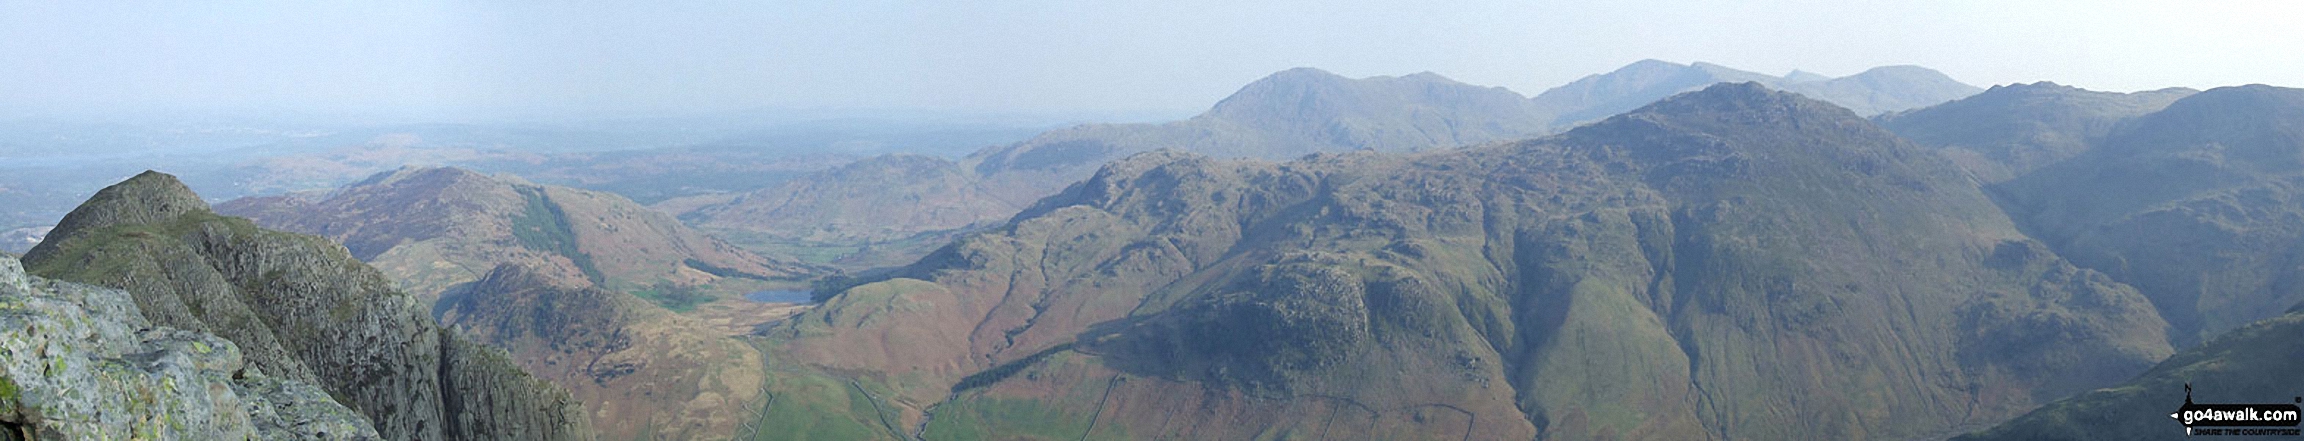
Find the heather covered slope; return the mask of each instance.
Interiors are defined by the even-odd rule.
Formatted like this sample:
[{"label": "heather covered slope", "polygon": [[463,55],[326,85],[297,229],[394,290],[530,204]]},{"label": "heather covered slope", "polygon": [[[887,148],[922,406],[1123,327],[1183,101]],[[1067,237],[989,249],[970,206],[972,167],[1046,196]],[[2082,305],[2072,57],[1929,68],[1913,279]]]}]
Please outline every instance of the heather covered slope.
[{"label": "heather covered slope", "polygon": [[1920,145],[1942,149],[1943,154],[1987,183],[2005,182],[2051,164],[2078,156],[2092,146],[2101,143],[2120,122],[2157,111],[2197,90],[2175,88],[2133,93],[2097,92],[2046,82],[1997,86],[1968,98],[1916,110],[1880,116],[1880,125]]},{"label": "heather covered slope", "polygon": [[66,217],[24,260],[31,271],[40,276],[123,289],[132,295],[143,316],[155,325],[216,334],[240,347],[248,365],[273,376],[320,385],[344,404],[367,416],[385,439],[568,439],[589,437],[589,428],[581,407],[566,392],[520,371],[503,353],[467,341],[435,324],[413,297],[391,288],[384,276],[323,238],[260,229],[243,219],[220,217],[172,176],[149,171],[101,191]]},{"label": "heather covered slope", "polygon": [[2166,417],[2185,403],[2188,384],[2195,402],[2224,404],[2289,403],[2304,394],[2304,386],[2297,383],[2297,373],[2304,370],[2304,313],[2292,308],[2288,313],[2246,325],[2172,355],[2147,372],[2124,383],[2057,401],[1989,430],[1956,438],[1963,440],[2115,440],[2180,439],[2185,433],[2182,424]]},{"label": "heather covered slope", "polygon": [[1030,439],[1275,438],[1341,433],[1387,439],[1884,438],[1939,436],[1999,421],[2048,400],[2129,377],[2169,353],[2161,321],[2135,290],[2074,266],[2021,235],[1963,172],[1843,109],[1750,84],[1715,86],[1549,139],[1433,153],[1327,155],[1286,163],[1234,162],[1169,151],[1133,156],[1030,208],[1005,227],[963,239],[880,281],[854,287],[771,332],[774,353],[823,377],[846,378],[862,396],[810,401],[777,411],[842,415],[866,400],[891,432],[918,432],[929,439],[1004,436]]},{"label": "heather covered slope", "polygon": [[2126,123],[2084,154],[1995,187],[2007,211],[2033,235],[2082,266],[2096,269],[2135,287],[2152,300],[2171,327],[2171,341],[2183,347],[2272,315],[2304,300],[2304,229],[2304,122],[2304,90],[2255,85],[2212,89],[2180,99],[2161,110]]},{"label": "heather covered slope", "polygon": [[522,368],[566,389],[591,412],[590,416],[603,439],[713,439],[733,433],[761,402],[763,362],[759,352],[740,341],[631,295],[603,290],[585,282],[509,263],[497,267],[472,285],[467,293],[443,300],[441,321],[489,345],[505,348]]},{"label": "heather covered slope", "polygon": [[616,290],[637,290],[662,286],[692,287],[730,280],[796,280],[814,270],[803,265],[766,258],[699,233],[668,216],[610,194],[526,183],[515,178],[488,176],[457,168],[406,168],[373,176],[316,200],[287,197],[250,198],[228,202],[219,209],[223,214],[248,217],[261,226],[325,237],[343,243],[355,256],[382,270],[402,288],[429,303],[454,286],[478,279],[501,263],[516,262],[535,268],[556,269]]}]

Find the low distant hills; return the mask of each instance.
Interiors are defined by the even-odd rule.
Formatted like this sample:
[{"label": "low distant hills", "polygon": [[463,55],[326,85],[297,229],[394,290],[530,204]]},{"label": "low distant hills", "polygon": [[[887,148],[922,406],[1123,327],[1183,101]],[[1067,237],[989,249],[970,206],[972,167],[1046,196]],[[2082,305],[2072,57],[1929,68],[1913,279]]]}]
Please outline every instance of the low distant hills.
[{"label": "low distant hills", "polygon": [[[1308,67],[1283,71],[1251,83],[1192,119],[1156,124],[1091,124],[1050,131],[1019,143],[985,148],[947,165],[922,157],[861,162],[854,166],[805,176],[789,183],[710,205],[678,207],[684,218],[727,236],[760,235],[751,244],[865,245],[915,237],[909,247],[922,251],[921,239],[964,226],[1003,221],[1016,210],[1088,176],[1102,164],[1137,153],[1171,148],[1217,158],[1290,159],[1308,154],[1368,150],[1398,152],[1461,146],[1539,136],[1638,107],[1665,97],[1722,82],[1758,82],[1772,88],[1801,92],[1869,115],[1936,104],[1968,96],[1980,90],[1926,69],[1907,66],[1884,67],[1837,79],[1772,77],[1704,63],[1685,65],[1649,60],[1606,74],[1592,76],[1529,98],[1503,88],[1468,85],[1432,73],[1352,79]],[[903,207],[910,201],[938,201],[917,209],[937,214],[891,214],[892,207],[870,212],[855,210],[841,188],[880,188],[870,200]],[[810,230],[825,225],[855,225],[869,220],[875,234],[837,239],[841,232]],[[917,173],[893,176],[861,170],[886,170],[898,164]],[[975,209],[953,209],[961,201]]]}]

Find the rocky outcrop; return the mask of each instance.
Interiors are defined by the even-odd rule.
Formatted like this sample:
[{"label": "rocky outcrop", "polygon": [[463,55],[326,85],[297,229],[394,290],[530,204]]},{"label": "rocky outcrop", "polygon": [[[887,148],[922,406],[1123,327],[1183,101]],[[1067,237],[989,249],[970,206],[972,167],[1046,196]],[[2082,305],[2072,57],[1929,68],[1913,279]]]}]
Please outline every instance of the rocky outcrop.
[{"label": "rocky outcrop", "polygon": [[0,257],[0,439],[256,439],[277,440],[382,439],[366,418],[336,402],[321,388],[302,381],[273,377],[245,363],[238,345],[215,335],[150,325],[127,292],[27,276],[16,259]]},{"label": "rocky outcrop", "polygon": [[[317,237],[263,230],[245,220],[215,215],[196,195],[170,175],[147,172],[101,191],[72,213],[24,260],[34,274],[121,289],[132,295],[142,315],[156,326],[211,332],[243,348],[247,364],[282,377],[318,385],[367,417],[387,439],[574,439],[588,436],[588,423],[566,391],[503,379],[526,376],[503,357],[461,357],[460,337],[442,332],[414,298],[395,289],[380,273],[353,258],[344,248]],[[465,418],[510,417],[501,425],[463,424]]]}]

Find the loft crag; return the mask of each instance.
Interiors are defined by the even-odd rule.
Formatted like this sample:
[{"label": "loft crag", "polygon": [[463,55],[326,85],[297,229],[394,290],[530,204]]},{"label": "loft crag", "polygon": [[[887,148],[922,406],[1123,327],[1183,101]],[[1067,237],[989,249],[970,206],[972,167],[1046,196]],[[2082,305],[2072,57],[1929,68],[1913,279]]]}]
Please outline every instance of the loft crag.
[{"label": "loft crag", "polygon": [[317,385],[336,401],[364,415],[384,439],[589,439],[590,428],[585,412],[565,391],[521,372],[501,351],[474,343],[438,326],[412,296],[396,290],[380,273],[353,258],[344,248],[322,238],[260,229],[243,219],[219,216],[173,176],[148,171],[102,190],[64,218],[50,236],[22,259],[34,275],[124,290],[151,325],[215,334],[239,347],[247,366],[279,378]]}]

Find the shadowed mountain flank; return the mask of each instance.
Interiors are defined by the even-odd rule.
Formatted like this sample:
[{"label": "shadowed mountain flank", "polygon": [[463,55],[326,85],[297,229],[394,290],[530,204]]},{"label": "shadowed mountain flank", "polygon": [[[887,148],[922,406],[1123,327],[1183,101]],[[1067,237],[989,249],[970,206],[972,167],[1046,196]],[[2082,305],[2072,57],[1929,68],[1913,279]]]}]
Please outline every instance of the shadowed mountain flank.
[{"label": "shadowed mountain flank", "polygon": [[2293,403],[2304,391],[2294,379],[2304,367],[2304,317],[2304,313],[2292,308],[2288,313],[2243,326],[2172,355],[2147,372],[2127,382],[2057,401],[1989,430],[1954,438],[1960,440],[2125,440],[2174,439],[2188,434],[2180,423],[2164,417],[2192,399],[2200,403],[2263,404]]},{"label": "shadowed mountain flank", "polygon": [[2122,125],[2085,153],[1994,187],[2007,211],[2033,235],[2082,266],[2097,269],[2137,288],[2153,301],[2171,326],[2171,338],[2181,347],[2273,315],[2304,298],[2304,236],[2304,126],[2304,90],[2253,85],[2219,88],[2190,95]]},{"label": "shadowed mountain flank", "polygon": [[[1005,226],[963,238],[908,267],[847,290],[769,333],[778,354],[870,394],[891,427],[916,428],[927,437],[1042,432],[1095,439],[1195,438],[1240,439],[1343,431],[1381,439],[1890,438],[1941,436],[1997,422],[2049,400],[2130,377],[2171,351],[2150,303],[2132,288],[2071,264],[2021,234],[1963,171],[1844,109],[1750,83],[1712,86],[1551,138],[1425,153],[1318,155],[1286,163],[1226,160],[1167,150],[1131,156],[1026,209]],[[805,412],[843,413],[828,403]]]}]

